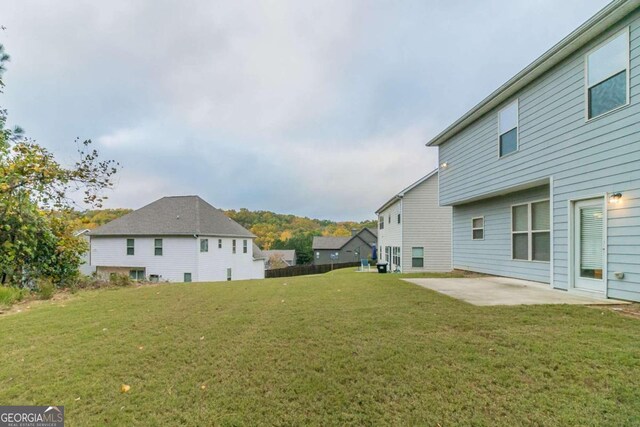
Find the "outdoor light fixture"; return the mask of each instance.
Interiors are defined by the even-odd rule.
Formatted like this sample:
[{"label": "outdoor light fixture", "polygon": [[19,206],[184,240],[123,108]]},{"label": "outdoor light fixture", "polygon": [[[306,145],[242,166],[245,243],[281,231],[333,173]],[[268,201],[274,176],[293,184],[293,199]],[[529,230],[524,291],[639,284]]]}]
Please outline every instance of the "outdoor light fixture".
[{"label": "outdoor light fixture", "polygon": [[618,192],[616,193],[614,193],[610,194],[609,198],[609,202],[613,204],[615,204],[619,203],[622,197],[622,194]]},{"label": "outdoor light fixture", "polygon": [[444,162],[440,164],[440,168],[442,169],[446,169],[448,167],[448,163],[446,162]]}]

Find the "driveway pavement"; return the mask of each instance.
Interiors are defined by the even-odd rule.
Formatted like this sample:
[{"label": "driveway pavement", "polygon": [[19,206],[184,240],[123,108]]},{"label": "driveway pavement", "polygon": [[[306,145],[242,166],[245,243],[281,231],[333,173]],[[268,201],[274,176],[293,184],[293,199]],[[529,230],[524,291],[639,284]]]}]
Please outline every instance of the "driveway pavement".
[{"label": "driveway pavement", "polygon": [[546,284],[510,278],[488,276],[479,278],[443,279],[403,279],[406,281],[424,287],[478,306],[509,305],[560,304],[589,305],[616,305],[628,303],[617,300],[596,298],[586,295],[552,289]]}]

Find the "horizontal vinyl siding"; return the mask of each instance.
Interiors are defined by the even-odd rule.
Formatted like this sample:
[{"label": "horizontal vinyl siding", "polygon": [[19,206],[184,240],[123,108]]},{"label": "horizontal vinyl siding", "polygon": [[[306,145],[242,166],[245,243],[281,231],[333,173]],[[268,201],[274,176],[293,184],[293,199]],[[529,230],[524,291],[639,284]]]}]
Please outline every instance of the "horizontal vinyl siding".
[{"label": "horizontal vinyl siding", "polygon": [[[454,267],[461,269],[503,276],[513,277],[549,283],[550,275],[550,264],[542,262],[511,260],[511,205],[544,199],[549,197],[549,186],[544,186],[508,195],[453,207],[454,259]],[[472,240],[472,218],[484,217],[484,240]]]},{"label": "horizontal vinyl siding", "polygon": [[[438,175],[437,173],[405,194],[403,201],[403,246],[402,250],[403,272],[422,271],[448,271],[452,270],[451,259],[451,231],[452,211],[451,207],[440,207],[438,201]],[[424,247],[424,268],[412,268],[412,247]]]},{"label": "horizontal vinyl siding", "polygon": [[163,239],[163,256],[154,255],[154,238],[144,237],[134,237],[134,255],[126,255],[126,237],[113,237],[91,236],[91,265],[95,267],[110,267],[145,268],[145,275],[159,275],[163,281],[180,282],[184,281],[184,272],[192,273],[192,280],[196,281],[198,273],[197,266],[197,239],[190,237],[157,237]]},{"label": "horizontal vinyl siding", "polygon": [[[607,232],[608,250],[608,296],[616,298],[640,300],[640,257],[636,254],[640,239],[640,111],[640,12],[636,11],[589,45],[572,55],[519,93],[519,151],[501,159],[498,155],[497,109],[481,118],[455,137],[440,146],[440,162],[448,162],[448,167],[440,171],[440,199],[442,204],[459,204],[526,183],[551,178],[553,185],[553,286],[569,290],[569,236],[570,200],[600,196],[613,192],[623,192],[622,204],[616,205],[607,204],[608,214]],[[618,110],[585,122],[584,54],[626,26],[630,27],[630,104]],[[454,252],[468,250],[462,235],[454,234]],[[512,275],[506,266],[495,269],[495,274]],[[614,279],[614,272],[625,272],[625,279]],[[489,254],[485,257],[498,260],[503,254]]]},{"label": "horizontal vinyl siding", "polygon": [[[198,263],[199,265],[198,276],[193,278],[194,281],[222,281],[227,280],[227,268],[232,268],[232,280],[240,280],[264,278],[264,261],[259,261],[263,265],[262,272],[257,267],[259,264],[254,263],[253,254],[252,239],[246,239],[236,238],[236,254],[232,253],[232,238],[222,238],[222,248],[218,248],[218,243],[219,237],[212,236],[212,237],[202,236],[199,240],[209,238],[208,248],[208,252],[199,252],[200,244],[198,242]],[[247,240],[248,249],[247,253],[243,253],[243,240]]]}]

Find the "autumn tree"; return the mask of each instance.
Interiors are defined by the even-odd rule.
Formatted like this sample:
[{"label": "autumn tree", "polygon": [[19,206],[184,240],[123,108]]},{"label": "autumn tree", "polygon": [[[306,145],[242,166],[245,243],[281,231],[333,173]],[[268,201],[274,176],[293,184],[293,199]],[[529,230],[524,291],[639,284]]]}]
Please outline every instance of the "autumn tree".
[{"label": "autumn tree", "polygon": [[[92,149],[90,140],[76,141],[78,159],[72,166],[65,166],[57,162],[53,154],[33,140],[25,138],[21,128],[7,128],[7,110],[0,109],[0,283],[22,284],[41,277],[49,278],[59,284],[71,279],[77,272],[81,254],[86,250],[86,245],[79,239],[73,237],[69,213],[74,205],[72,197],[78,191],[83,201],[91,206],[101,207],[103,201],[102,190],[113,186],[112,176],[117,172],[117,163],[111,160],[101,160],[97,151]],[[0,44],[0,91],[3,86],[2,73],[9,58]]]}]

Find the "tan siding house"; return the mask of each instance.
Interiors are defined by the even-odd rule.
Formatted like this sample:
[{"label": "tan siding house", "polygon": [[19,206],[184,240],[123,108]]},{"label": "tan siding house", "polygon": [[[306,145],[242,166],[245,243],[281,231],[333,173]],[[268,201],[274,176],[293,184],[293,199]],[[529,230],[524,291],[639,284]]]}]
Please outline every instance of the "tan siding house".
[{"label": "tan siding house", "polygon": [[450,271],[452,267],[451,227],[452,209],[448,207],[440,207],[438,200],[438,174],[436,170],[414,183],[397,194],[376,211],[379,220],[378,229],[378,237],[379,259],[389,262],[389,271],[413,272],[436,271]]}]

